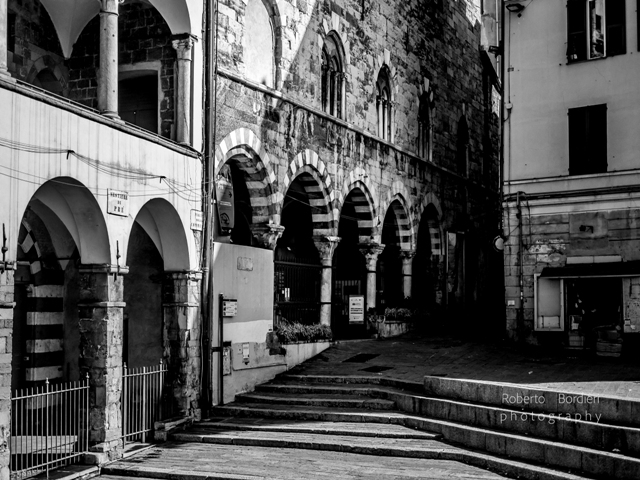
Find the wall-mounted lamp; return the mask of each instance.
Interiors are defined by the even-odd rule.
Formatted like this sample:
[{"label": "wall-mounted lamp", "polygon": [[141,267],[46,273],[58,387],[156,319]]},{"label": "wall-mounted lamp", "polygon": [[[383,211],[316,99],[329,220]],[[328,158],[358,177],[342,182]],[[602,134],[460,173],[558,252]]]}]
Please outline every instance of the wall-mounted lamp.
[{"label": "wall-mounted lamp", "polygon": [[505,7],[509,12],[514,13],[521,13],[526,7],[527,6],[523,4],[525,0],[505,0]]}]

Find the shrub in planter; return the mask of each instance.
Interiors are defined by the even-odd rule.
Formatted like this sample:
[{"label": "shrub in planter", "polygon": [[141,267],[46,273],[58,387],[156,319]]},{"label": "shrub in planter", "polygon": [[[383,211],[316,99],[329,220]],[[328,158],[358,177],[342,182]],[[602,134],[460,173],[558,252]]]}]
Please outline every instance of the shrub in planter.
[{"label": "shrub in planter", "polygon": [[290,321],[282,321],[274,330],[282,344],[305,342],[332,341],[332,332],[330,326],[317,324],[308,325]]}]

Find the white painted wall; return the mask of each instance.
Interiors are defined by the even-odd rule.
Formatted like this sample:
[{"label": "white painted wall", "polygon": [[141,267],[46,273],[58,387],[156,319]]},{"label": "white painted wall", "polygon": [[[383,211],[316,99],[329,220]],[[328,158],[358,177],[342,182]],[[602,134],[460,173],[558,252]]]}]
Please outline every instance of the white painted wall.
[{"label": "white painted wall", "polygon": [[[566,57],[567,27],[566,2],[534,0],[528,3],[520,18],[515,14],[507,14],[505,32],[508,39],[506,50],[506,65],[513,69],[505,78],[505,102],[513,105],[512,109],[506,112],[507,122],[505,134],[505,181],[558,176],[568,176],[568,108],[607,103],[608,172],[639,168],[640,136],[636,133],[640,118],[640,84],[637,80],[640,69],[640,54],[637,43],[636,0],[626,0],[627,53],[614,57],[577,63],[568,65]],[[601,179],[597,176],[587,183],[588,187],[599,186]],[[512,190],[526,190],[521,186]]]},{"label": "white painted wall", "polygon": [[[190,209],[201,210],[201,200],[197,186],[201,180],[201,161],[148,140],[131,135],[118,129],[10,90],[0,88],[0,102],[4,107],[0,120],[0,181],[1,222],[6,225],[9,250],[7,260],[15,259],[20,223],[27,205],[38,189],[47,181],[59,177],[71,177],[86,187],[97,203],[106,225],[109,260],[90,249],[99,244],[99,230],[86,227],[77,231],[77,239],[83,263],[109,262],[113,265],[117,264],[116,252],[119,245],[121,267],[125,265],[129,235],[137,214],[147,202],[153,199],[164,199],[174,207],[182,225],[170,225],[172,229],[183,228],[189,262],[184,269],[199,269],[199,253],[196,248],[194,233],[190,229]],[[107,214],[107,188],[129,192],[129,215],[124,217]],[[102,167],[113,166],[132,172],[137,176],[145,173],[157,177],[146,180],[131,178],[130,174],[101,172],[72,155],[67,156],[66,149],[90,158],[94,167],[98,161]],[[55,200],[68,202],[69,210],[84,213],[87,206],[81,197],[69,195]],[[43,153],[8,147],[4,144],[17,142],[42,149]],[[158,177],[163,176],[184,187],[170,187]],[[49,153],[56,150],[64,150],[64,153]],[[159,225],[159,231],[170,226]],[[82,217],[75,217],[78,223]]]},{"label": "white painted wall", "polygon": [[[214,301],[213,311],[216,316],[213,323],[217,325],[218,302],[219,294],[224,292],[225,298],[238,299],[238,315],[224,319],[224,340],[234,343],[243,343],[248,342],[265,343],[267,332],[273,328],[273,296],[274,274],[273,251],[251,247],[230,244],[214,243],[213,262],[213,279]],[[239,269],[239,258],[243,269]],[[216,340],[211,345],[217,345]],[[213,333],[217,332],[216,326]]]}]

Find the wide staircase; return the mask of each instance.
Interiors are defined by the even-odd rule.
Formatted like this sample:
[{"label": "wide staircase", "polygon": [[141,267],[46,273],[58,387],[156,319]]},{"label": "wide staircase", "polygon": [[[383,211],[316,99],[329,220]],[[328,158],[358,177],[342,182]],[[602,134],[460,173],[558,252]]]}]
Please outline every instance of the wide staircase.
[{"label": "wide staircase", "polygon": [[422,384],[377,377],[340,377],[284,374],[252,392],[238,396],[234,403],[214,409],[213,417],[169,436],[178,441],[334,451],[392,457],[453,460],[488,469],[512,478],[547,479],[608,478],[640,480],[640,402],[619,399],[578,396],[542,389],[534,390],[520,386],[430,377]]}]

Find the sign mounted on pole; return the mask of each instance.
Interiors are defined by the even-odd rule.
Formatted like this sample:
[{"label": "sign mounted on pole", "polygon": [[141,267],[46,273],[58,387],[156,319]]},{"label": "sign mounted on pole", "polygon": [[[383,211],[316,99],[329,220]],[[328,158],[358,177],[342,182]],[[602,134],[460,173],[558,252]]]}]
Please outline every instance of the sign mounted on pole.
[{"label": "sign mounted on pole", "polygon": [[107,213],[112,215],[121,216],[125,217],[129,215],[129,199],[128,192],[113,190],[108,188],[107,201]]},{"label": "sign mounted on pole", "polygon": [[203,212],[202,212],[198,210],[191,210],[190,221],[191,229],[195,231],[202,231],[203,229]]},{"label": "sign mounted on pole", "polygon": [[365,299],[364,295],[349,295],[349,324],[364,324],[364,311]]}]

